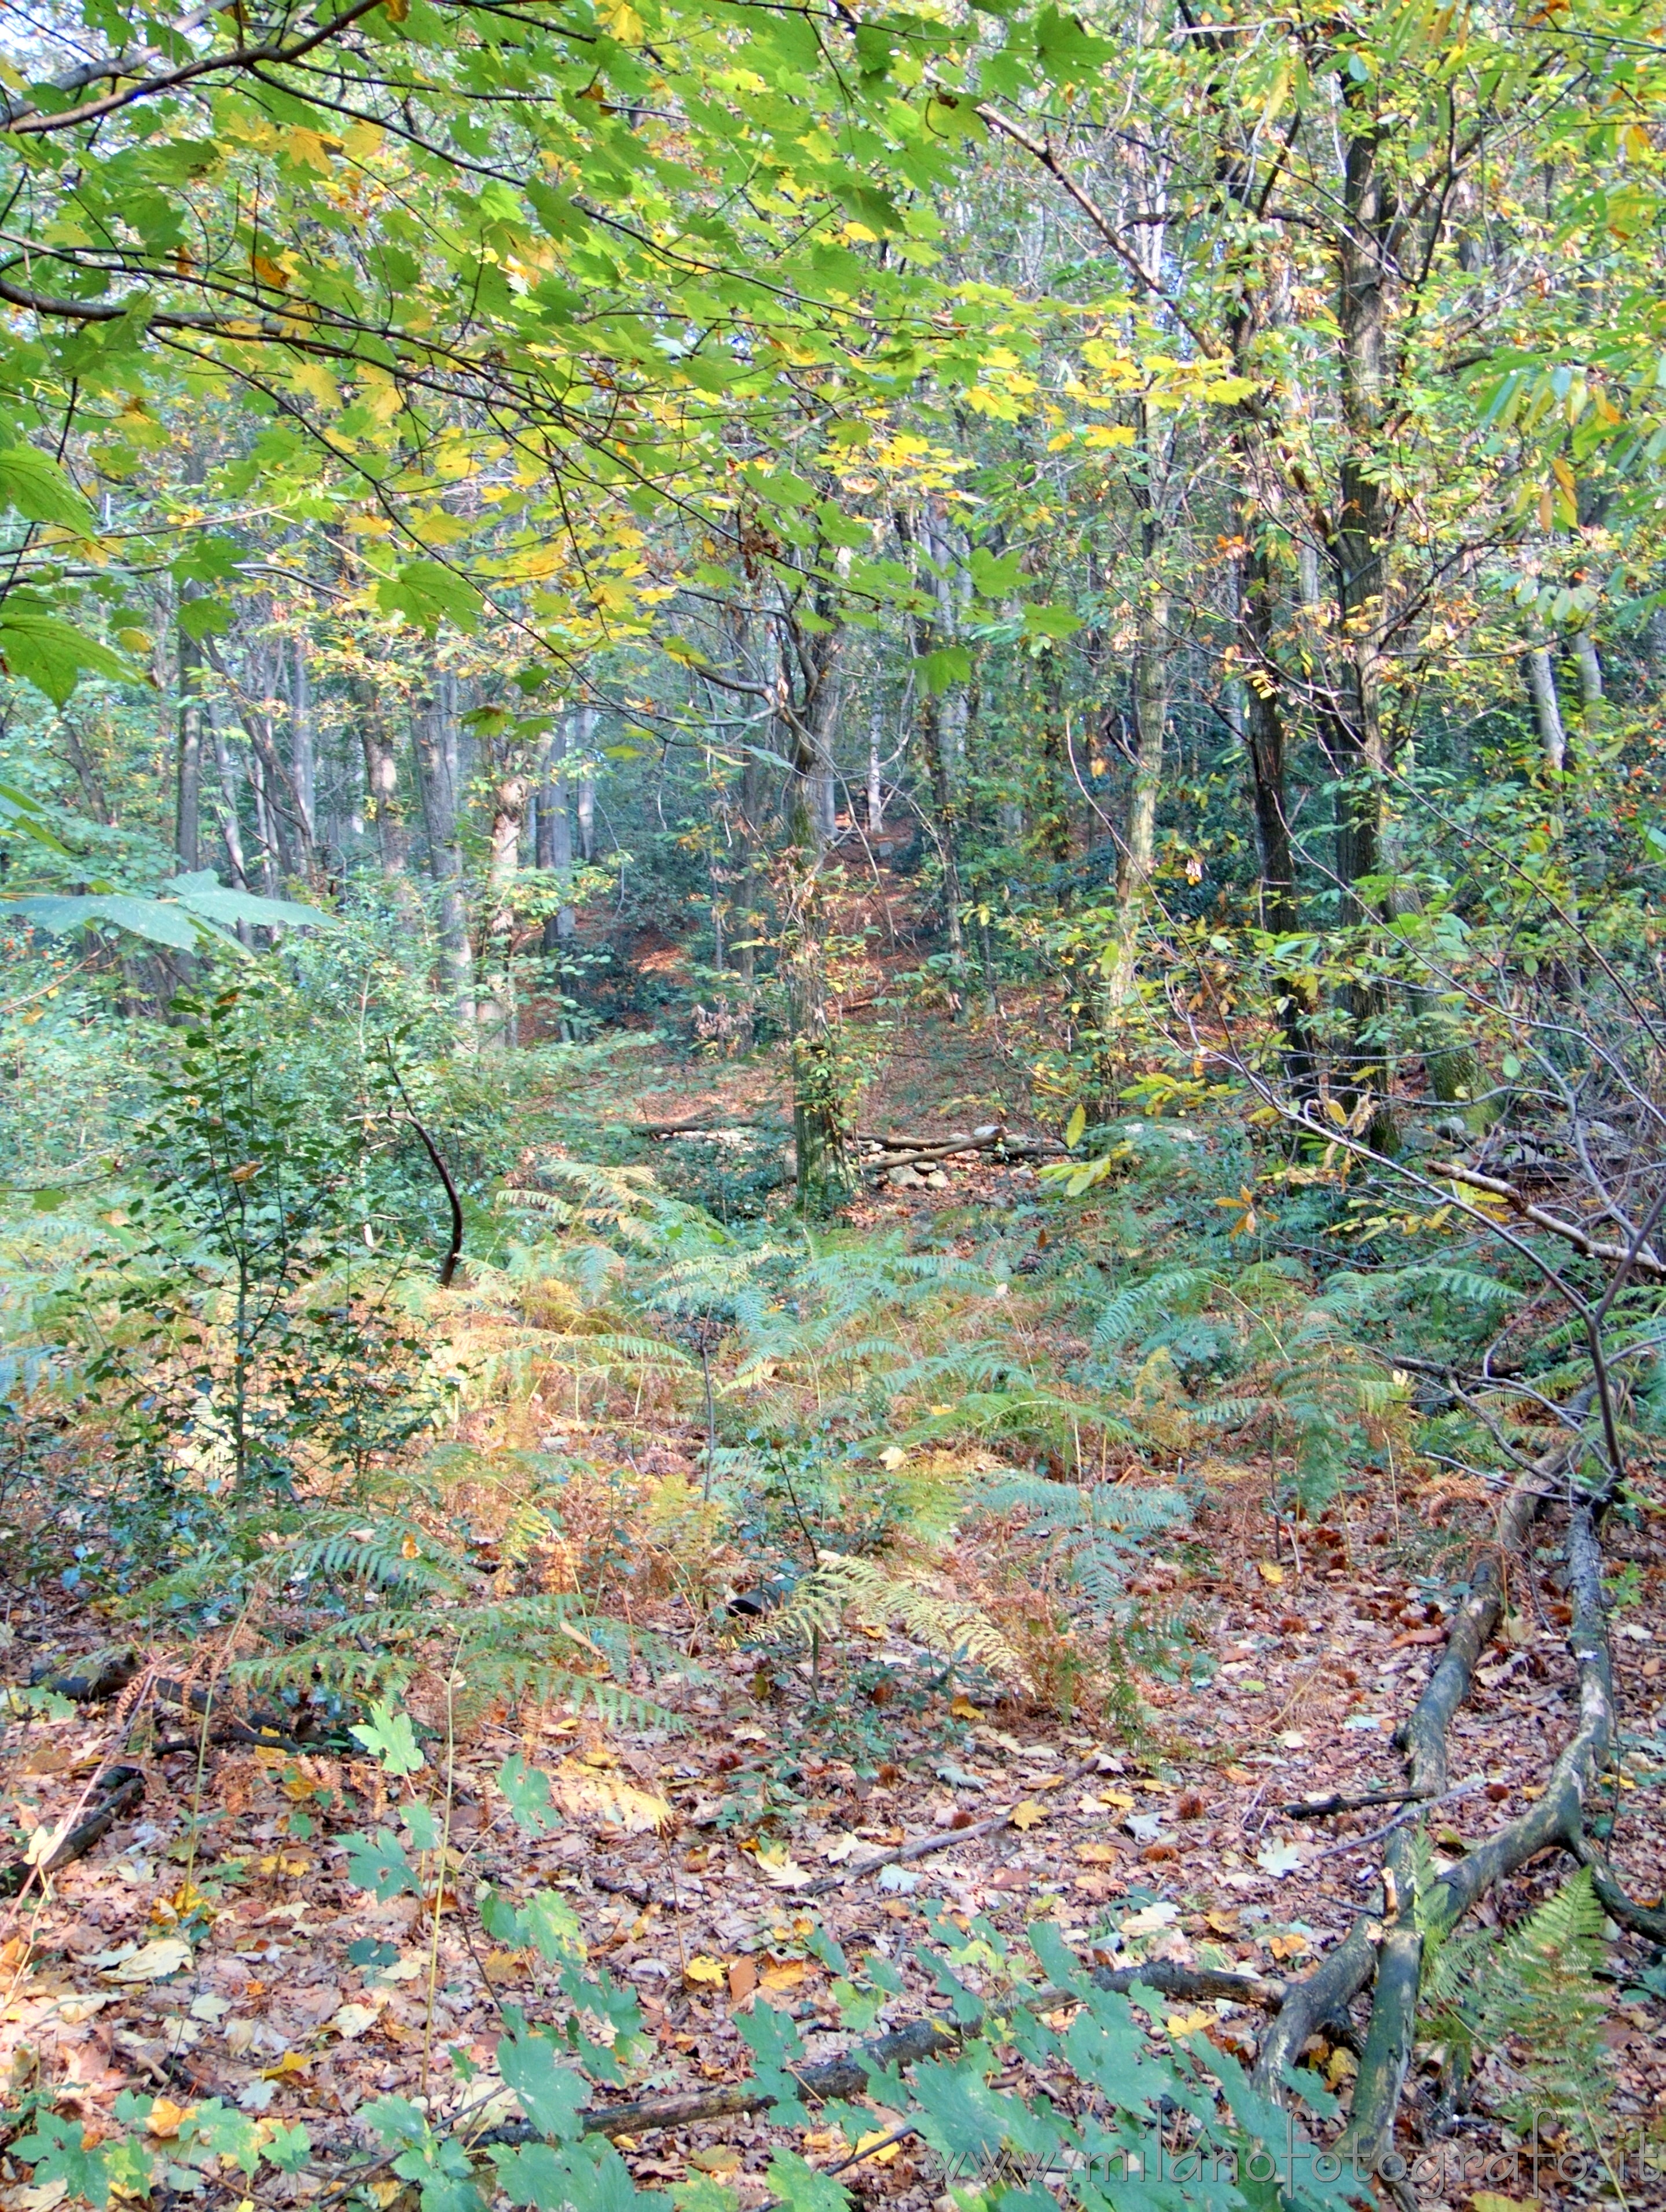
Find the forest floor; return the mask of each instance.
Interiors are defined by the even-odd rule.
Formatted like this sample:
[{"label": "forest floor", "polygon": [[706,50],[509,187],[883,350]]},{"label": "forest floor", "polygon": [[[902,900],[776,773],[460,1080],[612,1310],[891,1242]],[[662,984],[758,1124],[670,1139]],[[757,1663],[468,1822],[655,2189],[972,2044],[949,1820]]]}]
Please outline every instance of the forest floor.
[{"label": "forest floor", "polygon": [[[450,1818],[459,1892],[480,1877],[517,1893],[537,1877],[569,1899],[593,1958],[637,1990],[658,2055],[629,2094],[649,2097],[735,2081],[751,2067],[734,2021],[760,1994],[796,2018],[812,2059],[849,2047],[812,1935],[891,1960],[900,1979],[880,2026],[939,2013],[947,2002],[913,1956],[927,1904],[1016,1933],[1043,1912],[1102,1963],[1164,1959],[1297,1976],[1345,1935],[1382,1863],[1378,1834],[1395,1807],[1303,1820],[1299,1800],[1403,1787],[1393,1735],[1441,1654],[1449,1594],[1492,1528],[1481,1486],[1364,1476],[1317,1521],[1293,1525],[1272,1514],[1268,1467],[1193,1469],[1203,1498],[1194,1524],[1133,1586],[1176,1649],[1216,1662],[1206,1683],[1186,1665],[1140,1673],[1138,1724],[1119,1731],[1020,1698],[973,1704],[962,1692],[812,1715],[808,1676],[725,1642],[672,1588],[628,1599],[633,1618],[692,1655],[689,1672],[655,1691],[687,1733],[545,1713],[487,1716],[459,1741]],[[383,1822],[398,1791],[368,1759],[210,1742],[193,1723],[149,1746],[132,1688],[119,1703],[13,1723],[6,1745],[6,1795],[22,1834],[72,1822],[101,1765],[116,1759],[143,1773],[143,1797],[83,1859],[0,1909],[0,2059],[16,2096],[42,2081],[97,2129],[124,2088],[158,2094],[155,2124],[205,2096],[309,2127],[315,2146],[362,2148],[353,2115],[368,2096],[426,2094],[436,2112],[476,2100],[508,2003],[537,2008],[538,1966],[471,1939],[463,1915],[441,1909],[435,1954],[424,1904],[348,1887],[341,1834]],[[1632,1984],[1648,1947],[1620,1940],[1605,2032],[1614,2064],[1607,2157],[1559,2177],[1479,2118],[1421,2142],[1432,2095],[1429,2053],[1415,2062],[1402,2141],[1420,2204],[1666,2201],[1639,2153],[1666,2121],[1666,2007]],[[1571,1727],[1575,1680],[1547,1551],[1529,1561],[1451,1734],[1452,1795],[1428,1823],[1436,1853],[1449,1859],[1531,1802]],[[1666,1553],[1658,1518],[1606,1532],[1607,1565],[1626,1590],[1613,1642],[1623,1741],[1611,1852],[1633,1898],[1666,1891]],[[930,1019],[899,1042],[864,1123],[956,1127],[1015,1079],[988,1041]],[[531,1842],[513,1829],[491,1778],[512,1753],[575,1759],[672,1801],[675,1832],[632,1834],[600,1814]],[[785,2142],[826,2164],[842,2142],[742,2117],[617,2138],[642,2187],[712,2174],[760,2205],[771,2150]],[[699,1468],[699,1420],[666,1413],[644,1425],[613,1414],[560,1422],[558,1437],[628,1502],[647,1480]],[[5,1590],[4,1672],[15,1683],[130,1635],[49,1579]],[[934,1188],[875,1194],[855,1218],[904,1224],[932,1211],[992,1218],[1034,1193],[1031,1170],[970,1166]],[[771,1072],[659,1066],[642,1085],[641,1110],[667,1120],[756,1105]],[[868,2203],[915,2212],[944,2196],[932,2155],[905,2140],[852,2166],[844,2180]],[[1267,2014],[1222,1998],[1188,2011],[1222,2048],[1251,2053]],[[327,2158],[260,2183],[261,2203],[304,2201],[332,2188]],[[1509,1917],[1555,1887],[1569,1863],[1549,1852],[1509,1885]],[[7,2160],[1,2202],[15,2212],[51,2212],[64,2187],[35,2187]],[[870,1853],[953,1835],[967,1839],[865,1878],[846,1878]],[[143,1668],[203,1678],[215,1655],[138,1644]],[[1503,2093],[1522,2053],[1487,2053],[1480,2086]],[[1322,2045],[1309,2055],[1345,2091],[1356,2055]],[[861,1656],[904,1664],[910,1653],[879,1632]],[[1638,1483],[1666,1507],[1657,1474]]]}]

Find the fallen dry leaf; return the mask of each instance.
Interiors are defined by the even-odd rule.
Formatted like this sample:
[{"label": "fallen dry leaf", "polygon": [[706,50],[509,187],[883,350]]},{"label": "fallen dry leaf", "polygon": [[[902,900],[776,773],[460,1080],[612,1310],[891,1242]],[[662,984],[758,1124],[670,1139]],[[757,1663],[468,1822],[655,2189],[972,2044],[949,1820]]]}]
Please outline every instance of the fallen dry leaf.
[{"label": "fallen dry leaf", "polygon": [[1116,1847],[1108,1844],[1090,1842],[1077,1844],[1074,1856],[1080,1861],[1090,1865],[1110,1865],[1117,1863],[1121,1856]]},{"label": "fallen dry leaf", "polygon": [[1282,1566],[1275,1563],[1263,1560],[1256,1563],[1258,1572],[1265,1583],[1273,1587],[1281,1587],[1286,1578],[1285,1571]]},{"label": "fallen dry leaf", "polygon": [[727,1971],[731,2002],[738,2003],[750,1996],[758,1985],[757,1968],[751,1959],[742,1957],[733,1961]]},{"label": "fallen dry leaf", "polygon": [[1012,1825],[1023,1832],[1027,1832],[1047,1818],[1046,1808],[1032,1799],[1025,1799],[1012,1808],[1009,1817]]},{"label": "fallen dry leaf", "polygon": [[180,2127],[186,2117],[186,2110],[165,2095],[157,2098],[154,2102],[145,2124],[149,2133],[160,2139],[167,2139],[177,2136]]},{"label": "fallen dry leaf", "polygon": [[326,2024],[339,2035],[348,2040],[356,2039],[375,2024],[380,2014],[380,2007],[359,2002],[350,2002],[340,2007]]},{"label": "fallen dry leaf", "polygon": [[1164,2022],[1170,2036],[1179,2039],[1201,2033],[1213,2023],[1213,2014],[1207,2009],[1197,2009],[1188,2012],[1171,2014]]},{"label": "fallen dry leaf", "polygon": [[191,1962],[192,1954],[190,1944],[179,1937],[165,1937],[153,1940],[109,1969],[108,1978],[123,1984],[138,1984],[161,1980],[181,1970]]},{"label": "fallen dry leaf", "polygon": [[688,1959],[684,1970],[685,1978],[690,1984],[720,1985],[727,1979],[728,1971],[721,1961],[708,1955],[697,1954]]}]

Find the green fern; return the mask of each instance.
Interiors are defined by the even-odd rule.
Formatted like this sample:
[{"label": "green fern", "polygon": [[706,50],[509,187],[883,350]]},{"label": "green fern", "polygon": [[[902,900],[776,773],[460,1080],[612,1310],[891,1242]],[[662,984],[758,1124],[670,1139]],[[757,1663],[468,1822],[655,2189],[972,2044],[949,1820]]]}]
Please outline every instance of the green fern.
[{"label": "green fern", "polygon": [[1418,1856],[1419,1917],[1425,1929],[1423,1996],[1430,2035],[1446,2045],[1451,2070],[1466,2075],[1476,2057],[1496,2053],[1515,2077],[1497,2107],[1514,2124],[1527,2124],[1535,2114],[1553,2115],[1586,2137],[1611,2097],[1611,2061],[1602,2035],[1607,2011],[1595,1975],[1602,1962],[1603,1915],[1588,1869],[1582,1869],[1507,1935],[1491,1929],[1447,1936],[1436,1917],[1434,1875],[1426,1846]]},{"label": "green fern", "polygon": [[902,1573],[890,1571],[872,1561],[824,1550],[815,1570],[799,1583],[787,1601],[769,1617],[757,1642],[777,1646],[802,1645],[814,1637],[836,1635],[849,1615],[875,1626],[895,1625],[913,1641],[943,1661],[978,1663],[999,1676],[1015,1680],[1023,1671],[1017,1654],[996,1626],[976,1608],[958,1599],[940,1597]]},{"label": "green fern", "polygon": [[993,1514],[1022,1510],[1068,1584],[1079,1590],[1091,1614],[1104,1622],[1118,1621],[1126,1614],[1128,1571],[1152,1540],[1189,1520],[1191,1508],[1182,1492],[1171,1487],[1147,1488],[1107,1482],[1086,1486],[1022,1474],[1002,1480],[980,1494],[980,1510]]}]

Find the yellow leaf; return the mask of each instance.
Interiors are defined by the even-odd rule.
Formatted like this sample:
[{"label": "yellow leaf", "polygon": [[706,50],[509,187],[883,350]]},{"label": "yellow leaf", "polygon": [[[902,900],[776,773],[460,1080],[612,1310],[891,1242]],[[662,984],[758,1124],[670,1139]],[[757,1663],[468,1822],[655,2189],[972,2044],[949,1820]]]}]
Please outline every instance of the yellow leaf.
[{"label": "yellow leaf", "polygon": [[1213,2015],[1207,2010],[1200,2009],[1184,2013],[1177,2013],[1168,2016],[1165,2023],[1170,2036],[1179,2039],[1200,2033],[1211,2024]]},{"label": "yellow leaf", "polygon": [[367,2192],[380,2212],[386,2212],[401,2193],[404,2185],[394,2179],[368,2184]]},{"label": "yellow leaf", "polygon": [[1024,1832],[1047,1819],[1046,1808],[1032,1799],[1027,1799],[1016,1805],[1009,1816],[1011,1824]]},{"label": "yellow leaf", "polygon": [[1540,2199],[1515,2199],[1505,2195],[1485,2191],[1477,2191],[1471,2197],[1472,2212],[1540,2212]]},{"label": "yellow leaf", "polygon": [[1084,443],[1091,448],[1104,448],[1133,445],[1135,441],[1135,432],[1130,428],[1121,425],[1094,425],[1087,428],[1083,434]]},{"label": "yellow leaf", "polygon": [[1086,1116],[1084,1106],[1079,1103],[1073,1110],[1063,1133],[1067,1147],[1073,1149],[1084,1133],[1086,1124]]},{"label": "yellow leaf", "polygon": [[854,2148],[853,2157],[860,2158],[871,2153],[867,2162],[882,2166],[889,2164],[896,2160],[902,2148],[901,2142],[893,2142],[883,2148],[873,2148],[884,2143],[888,2130],[873,2130],[862,2136]]},{"label": "yellow leaf", "polygon": [[684,1968],[684,1978],[691,1984],[721,1985],[727,1980],[727,1969],[721,1960],[705,1954],[696,1954],[689,1959]]},{"label": "yellow leaf", "polygon": [[284,2051],[271,2068],[264,2069],[264,2078],[277,2081],[289,2075],[304,2075],[310,2069],[312,2057],[292,2050]]},{"label": "yellow leaf", "polygon": [[792,1989],[807,1978],[811,1970],[805,1961],[788,1960],[766,1967],[761,1978],[760,1986],[766,1991],[779,1991]]},{"label": "yellow leaf", "polygon": [[283,135],[283,149],[292,161],[326,175],[331,173],[331,165],[325,142],[319,133],[301,125],[292,125]]},{"label": "yellow leaf", "polygon": [[401,1546],[401,1557],[408,1560],[420,1557],[420,1547],[413,1535],[408,1533]]},{"label": "yellow leaf", "polygon": [[1285,1580],[1285,1571],[1281,1565],[1268,1561],[1257,1561],[1257,1570],[1264,1582],[1274,1587],[1281,1586]]},{"label": "yellow leaf", "polygon": [[1073,430],[1067,429],[1056,434],[1049,440],[1047,448],[1048,452],[1057,452],[1068,447],[1074,441]]},{"label": "yellow leaf", "polygon": [[951,1702],[949,1709],[952,1717],[975,1722],[982,1717],[981,1710],[963,1695],[957,1695]]},{"label": "yellow leaf", "polygon": [[575,1817],[599,1816],[635,1834],[674,1827],[677,1814],[666,1798],[627,1784],[614,1775],[593,1773],[574,1762],[564,1761],[550,1776],[552,1798],[560,1808]]},{"label": "yellow leaf", "polygon": [[160,2139],[167,2139],[176,2136],[187,2116],[187,2110],[165,2096],[155,2099],[145,2124],[148,2132]]},{"label": "yellow leaf", "polygon": [[879,1455],[880,1462],[889,1472],[895,1472],[906,1463],[907,1453],[898,1446],[891,1445],[885,1448]]},{"label": "yellow leaf", "polygon": [[1134,1809],[1136,1801],[1134,1795],[1125,1791],[1108,1789],[1100,1793],[1099,1801],[1102,1805],[1110,1808],[1125,1811]]},{"label": "yellow leaf", "polygon": [[1095,1865],[1108,1865],[1116,1863],[1121,1856],[1118,1850],[1112,1844],[1089,1842],[1076,1845],[1075,1856],[1085,1863]]}]

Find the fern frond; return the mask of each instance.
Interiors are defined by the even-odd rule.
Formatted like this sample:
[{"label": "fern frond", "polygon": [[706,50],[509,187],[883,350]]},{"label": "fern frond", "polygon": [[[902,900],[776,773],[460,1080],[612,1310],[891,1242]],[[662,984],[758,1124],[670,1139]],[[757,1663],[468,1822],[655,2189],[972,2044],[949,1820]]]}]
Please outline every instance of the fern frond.
[{"label": "fern frond", "polygon": [[832,1635],[848,1615],[877,1626],[896,1626],[915,1643],[944,1660],[976,1662],[1009,1680],[1022,1675],[1021,1662],[1006,1639],[984,1613],[961,1601],[936,1595],[903,1575],[889,1572],[871,1560],[824,1551],[814,1571],[800,1582],[788,1600],[769,1617],[763,1640],[773,1644],[801,1644],[813,1633]]}]

